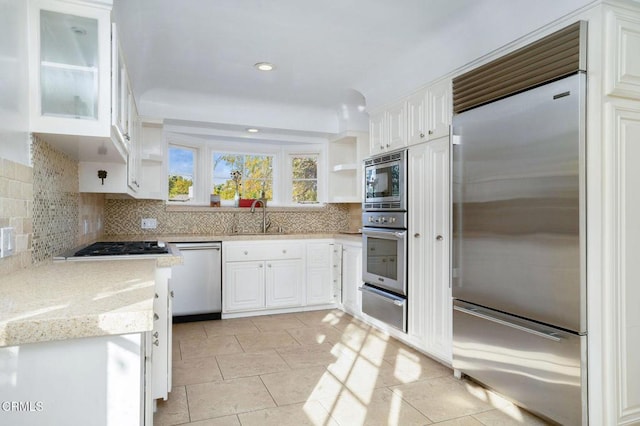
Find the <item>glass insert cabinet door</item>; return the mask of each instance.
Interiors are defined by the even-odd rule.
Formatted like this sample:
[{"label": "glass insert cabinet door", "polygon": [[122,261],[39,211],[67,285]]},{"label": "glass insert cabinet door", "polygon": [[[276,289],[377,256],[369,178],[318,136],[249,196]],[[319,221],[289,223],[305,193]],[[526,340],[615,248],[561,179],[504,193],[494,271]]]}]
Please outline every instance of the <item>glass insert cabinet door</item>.
[{"label": "glass insert cabinet door", "polygon": [[[86,6],[50,0],[35,0],[30,10],[31,30],[36,32],[31,36],[32,78],[32,87],[37,87],[37,97],[32,104],[32,116],[36,116],[36,131],[47,133],[71,133],[94,136],[108,136],[110,121],[110,21],[110,12],[107,8]],[[63,132],[57,127],[73,122],[77,130],[69,129]]]}]

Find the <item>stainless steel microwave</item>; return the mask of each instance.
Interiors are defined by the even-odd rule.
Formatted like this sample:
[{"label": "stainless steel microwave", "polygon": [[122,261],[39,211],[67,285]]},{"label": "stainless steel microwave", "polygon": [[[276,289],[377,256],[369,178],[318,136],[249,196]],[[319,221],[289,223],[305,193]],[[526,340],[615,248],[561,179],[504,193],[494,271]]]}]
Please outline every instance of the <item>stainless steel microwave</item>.
[{"label": "stainless steel microwave", "polygon": [[402,211],[406,210],[406,173],[407,163],[406,150],[402,150],[375,156],[364,160],[364,191],[363,211]]}]

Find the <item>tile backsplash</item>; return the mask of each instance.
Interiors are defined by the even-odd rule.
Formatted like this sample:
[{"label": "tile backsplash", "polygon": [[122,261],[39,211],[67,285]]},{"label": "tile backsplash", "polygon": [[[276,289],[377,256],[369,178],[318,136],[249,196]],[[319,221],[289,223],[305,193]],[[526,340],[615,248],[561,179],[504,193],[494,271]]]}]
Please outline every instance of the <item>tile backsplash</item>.
[{"label": "tile backsplash", "polygon": [[[249,209],[231,209],[197,208],[167,206],[163,201],[110,199],[105,203],[105,234],[110,235],[139,234],[152,236],[162,234],[218,234],[231,233],[235,228],[247,232],[257,232],[261,226],[261,213],[259,208],[255,213],[250,213]],[[287,233],[314,232],[338,232],[351,230],[353,226],[353,207],[348,204],[329,204],[322,207],[293,209],[267,208],[268,216],[271,222],[271,229],[281,228]],[[157,229],[141,230],[141,222],[143,218],[157,218]]]},{"label": "tile backsplash", "polygon": [[15,232],[15,251],[13,255],[0,259],[0,277],[4,275],[30,265],[32,260],[32,244],[33,224],[32,220],[33,198],[33,168],[7,159],[0,158],[0,227],[13,227]]},{"label": "tile backsplash", "polygon": [[41,138],[34,136],[32,143],[33,181],[33,262],[37,263],[46,260],[59,253],[79,245],[99,238],[103,231],[104,215],[104,194],[79,194],[78,167],[77,161],[55,149]]}]

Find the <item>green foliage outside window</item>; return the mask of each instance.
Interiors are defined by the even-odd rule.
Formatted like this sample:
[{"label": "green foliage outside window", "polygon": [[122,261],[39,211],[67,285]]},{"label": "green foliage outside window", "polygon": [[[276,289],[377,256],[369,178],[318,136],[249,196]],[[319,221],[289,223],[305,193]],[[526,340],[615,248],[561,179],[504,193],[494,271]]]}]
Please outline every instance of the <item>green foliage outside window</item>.
[{"label": "green foliage outside window", "polygon": [[214,153],[212,157],[213,163],[213,189],[214,193],[219,194],[222,200],[233,200],[236,192],[236,183],[232,177],[231,172],[236,170],[240,172],[241,176],[237,189],[242,198],[261,198],[263,189],[265,193],[265,198],[269,200],[273,199],[273,160],[271,156],[265,155],[242,155],[219,153]]},{"label": "green foliage outside window", "polygon": [[318,202],[318,184],[317,161],[317,156],[294,156],[292,159],[292,169],[293,187],[292,200],[297,203],[314,202]]}]

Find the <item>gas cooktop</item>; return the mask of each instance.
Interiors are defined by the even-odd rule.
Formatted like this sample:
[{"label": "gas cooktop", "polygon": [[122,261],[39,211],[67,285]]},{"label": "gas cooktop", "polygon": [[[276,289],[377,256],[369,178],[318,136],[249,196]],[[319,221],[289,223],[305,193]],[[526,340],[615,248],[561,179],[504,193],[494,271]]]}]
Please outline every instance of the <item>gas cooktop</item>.
[{"label": "gas cooktop", "polygon": [[154,254],[165,254],[169,252],[168,247],[163,242],[153,241],[126,241],[124,242],[96,242],[75,252],[72,257],[97,256],[137,255]]},{"label": "gas cooktop", "polygon": [[52,259],[57,261],[61,260],[88,259],[111,258],[115,256],[121,256],[130,258],[134,258],[142,256],[163,256],[171,254],[169,246],[162,241],[101,241],[85,246],[78,247],[56,256]]}]

